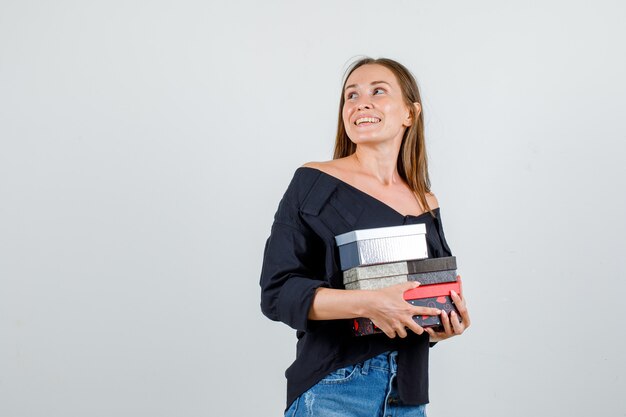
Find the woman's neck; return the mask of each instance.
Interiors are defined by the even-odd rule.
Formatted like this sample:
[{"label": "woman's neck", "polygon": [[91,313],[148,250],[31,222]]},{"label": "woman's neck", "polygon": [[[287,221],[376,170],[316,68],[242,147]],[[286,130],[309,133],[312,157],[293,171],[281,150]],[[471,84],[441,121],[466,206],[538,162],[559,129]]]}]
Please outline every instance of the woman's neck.
[{"label": "woman's neck", "polygon": [[402,181],[399,175],[397,168],[398,149],[392,148],[382,149],[378,148],[374,149],[366,146],[360,145],[350,157],[351,158],[356,170],[375,179],[382,185],[391,185]]}]

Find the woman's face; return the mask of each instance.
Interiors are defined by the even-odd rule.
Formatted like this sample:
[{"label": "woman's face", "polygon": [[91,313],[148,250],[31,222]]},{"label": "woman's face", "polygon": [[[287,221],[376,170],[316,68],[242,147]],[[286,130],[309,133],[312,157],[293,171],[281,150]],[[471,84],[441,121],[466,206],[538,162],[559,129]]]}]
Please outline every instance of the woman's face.
[{"label": "woman's face", "polygon": [[404,103],[402,92],[394,74],[384,66],[376,64],[369,64],[357,68],[347,79],[344,94],[344,104],[342,112],[343,121],[347,135],[356,144],[389,141],[400,143],[406,128],[411,125],[412,121],[409,110]]}]

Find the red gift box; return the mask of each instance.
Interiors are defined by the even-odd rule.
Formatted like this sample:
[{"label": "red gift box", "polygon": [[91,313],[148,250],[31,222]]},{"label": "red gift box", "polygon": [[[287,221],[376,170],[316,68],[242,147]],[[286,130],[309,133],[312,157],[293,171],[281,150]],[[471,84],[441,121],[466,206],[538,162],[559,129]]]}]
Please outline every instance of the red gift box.
[{"label": "red gift box", "polygon": [[[461,295],[461,284],[460,279],[456,282],[421,286],[404,292],[404,299],[413,305],[436,308],[443,310],[448,314],[453,311],[459,314],[450,296],[451,290]],[[369,318],[355,318],[353,321],[353,332],[358,336],[380,333],[383,333]],[[413,319],[422,327],[442,328],[442,324],[439,316],[423,315],[425,316],[414,316]]]}]

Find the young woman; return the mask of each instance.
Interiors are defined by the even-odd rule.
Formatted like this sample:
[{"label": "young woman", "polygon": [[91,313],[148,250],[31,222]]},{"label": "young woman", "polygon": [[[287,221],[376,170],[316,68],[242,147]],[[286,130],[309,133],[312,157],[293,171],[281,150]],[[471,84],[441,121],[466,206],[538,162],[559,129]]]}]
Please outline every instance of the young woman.
[{"label": "young woman", "polygon": [[[262,311],[269,319],[282,321],[297,330],[297,352],[295,361],[287,370],[287,416],[423,416],[428,398],[428,352],[434,343],[462,333],[471,324],[465,302],[460,294],[451,294],[461,317],[431,308],[412,306],[403,299],[403,292],[420,284],[409,282],[378,290],[344,290],[334,237],[351,230],[419,223],[426,224],[429,258],[451,256],[443,231],[437,199],[430,189],[424,138],[424,127],[420,95],[415,79],[405,67],[394,60],[365,58],[354,63],[347,72],[340,101],[338,129],[333,160],[306,164],[297,169],[276,213],[271,233],[266,244],[260,282]],[[350,318],[368,317],[385,333],[358,337],[352,335]],[[443,326],[441,333],[422,328],[411,318],[415,315],[440,315]]]}]

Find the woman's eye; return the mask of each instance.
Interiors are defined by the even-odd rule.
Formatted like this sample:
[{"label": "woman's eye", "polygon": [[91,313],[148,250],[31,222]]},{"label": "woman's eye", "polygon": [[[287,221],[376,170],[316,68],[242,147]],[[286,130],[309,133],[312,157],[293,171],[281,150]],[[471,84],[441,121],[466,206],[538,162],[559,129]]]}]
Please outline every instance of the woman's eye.
[{"label": "woman's eye", "polygon": [[376,88],[375,90],[374,88],[373,94],[376,95],[380,92],[380,93],[384,93],[384,89],[380,88]]},{"label": "woman's eye", "polygon": [[352,93],[348,93],[346,97],[347,100],[353,99],[356,95],[356,93],[354,92],[350,92]]}]

